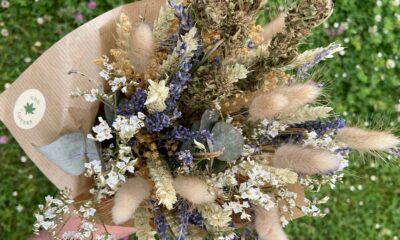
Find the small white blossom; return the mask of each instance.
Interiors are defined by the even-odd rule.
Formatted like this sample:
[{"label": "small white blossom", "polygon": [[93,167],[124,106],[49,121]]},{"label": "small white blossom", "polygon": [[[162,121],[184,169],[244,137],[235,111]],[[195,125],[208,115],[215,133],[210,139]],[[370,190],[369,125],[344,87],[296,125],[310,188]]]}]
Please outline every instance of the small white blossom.
[{"label": "small white blossom", "polygon": [[101,142],[105,140],[107,140],[113,138],[112,134],[111,133],[111,129],[105,120],[101,117],[97,118],[99,119],[100,124],[95,126],[92,128],[95,133],[96,133],[96,137],[95,138],[92,134],[88,134],[88,138]]},{"label": "small white blossom", "polygon": [[126,93],[127,89],[127,81],[126,77],[115,77],[114,79],[108,82],[111,87],[112,92],[114,92],[120,89],[124,93]]},{"label": "small white blossom", "polygon": [[144,121],[145,115],[141,113],[140,112],[137,116],[133,115],[128,120],[126,117],[119,115],[115,120],[113,124],[114,129],[116,129],[119,133],[119,135],[122,139],[127,140],[131,139],[135,134],[139,132],[140,129],[144,127]]},{"label": "small white blossom", "polygon": [[392,59],[388,59],[386,63],[386,67],[389,69],[394,69],[396,66],[396,62]]}]

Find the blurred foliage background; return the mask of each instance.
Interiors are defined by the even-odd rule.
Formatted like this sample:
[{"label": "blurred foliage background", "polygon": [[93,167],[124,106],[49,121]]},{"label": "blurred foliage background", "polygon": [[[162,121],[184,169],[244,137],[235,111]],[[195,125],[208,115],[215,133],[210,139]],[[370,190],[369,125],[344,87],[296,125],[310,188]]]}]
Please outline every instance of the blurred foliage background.
[{"label": "blurred foliage background", "polygon": [[[346,49],[335,58],[324,62],[319,74],[328,87],[332,105],[336,112],[361,125],[372,127],[383,125],[394,128],[398,126],[400,106],[400,0],[335,0],[335,11],[327,23],[317,29],[301,46],[302,50],[329,45],[332,41],[342,44]],[[382,163],[354,156],[344,182],[337,185],[336,190],[330,192],[331,200],[326,206],[324,210],[328,215],[322,219],[304,217],[289,224],[286,229],[291,239],[390,239],[400,239],[400,178],[397,177],[400,171],[399,162]],[[94,1],[62,0],[2,0],[0,8],[0,91],[4,91],[37,57],[63,36],[85,22],[112,8],[131,1],[127,0],[101,0]],[[34,221],[33,212],[46,195],[53,194],[57,191],[26,156],[4,126],[0,122],[0,239],[26,239],[31,233],[31,225]],[[288,4],[295,0],[270,0],[264,13],[259,16],[260,23],[265,23],[278,12],[281,5]]]}]

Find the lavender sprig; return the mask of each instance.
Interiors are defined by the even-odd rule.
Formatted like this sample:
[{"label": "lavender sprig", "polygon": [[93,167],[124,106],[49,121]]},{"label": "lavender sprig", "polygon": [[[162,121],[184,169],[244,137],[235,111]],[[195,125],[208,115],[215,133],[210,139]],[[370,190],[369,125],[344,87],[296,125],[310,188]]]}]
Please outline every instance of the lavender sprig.
[{"label": "lavender sprig", "polygon": [[310,75],[308,72],[309,70],[322,61],[328,58],[332,57],[333,54],[343,49],[339,44],[332,44],[327,47],[323,49],[322,50],[321,52],[317,54],[313,60],[313,61],[306,63],[297,69],[297,77],[301,79],[304,79]]}]

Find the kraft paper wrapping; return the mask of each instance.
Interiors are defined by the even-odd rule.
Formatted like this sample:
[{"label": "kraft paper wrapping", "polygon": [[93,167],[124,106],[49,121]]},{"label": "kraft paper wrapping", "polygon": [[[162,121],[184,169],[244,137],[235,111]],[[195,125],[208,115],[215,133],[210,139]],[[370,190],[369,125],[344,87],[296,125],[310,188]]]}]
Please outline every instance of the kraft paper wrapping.
[{"label": "kraft paper wrapping", "polygon": [[[83,176],[73,176],[63,171],[36,150],[35,146],[44,146],[54,141],[65,134],[80,131],[88,133],[94,123],[99,107],[99,103],[88,103],[81,99],[72,99],[69,94],[77,88],[84,90],[91,89],[104,82],[99,78],[99,69],[92,61],[107,53],[114,45],[115,27],[116,23],[121,13],[125,13],[133,23],[139,21],[139,16],[143,16],[147,23],[152,24],[159,12],[160,7],[165,4],[166,0],[146,0],[121,6],[105,13],[75,30],[63,38],[49,49],[30,66],[0,97],[0,119],[6,126],[29,157],[47,177],[54,184],[60,189],[67,187],[72,189],[73,197],[80,195],[88,190],[88,180]],[[69,70],[78,70],[84,73],[95,81],[91,82],[77,75],[68,75]]]}]

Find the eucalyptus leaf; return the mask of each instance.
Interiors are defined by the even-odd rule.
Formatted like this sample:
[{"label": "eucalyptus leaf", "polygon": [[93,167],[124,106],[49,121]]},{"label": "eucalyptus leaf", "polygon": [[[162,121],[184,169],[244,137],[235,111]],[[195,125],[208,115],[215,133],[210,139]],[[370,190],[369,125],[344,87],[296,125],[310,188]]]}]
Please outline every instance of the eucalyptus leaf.
[{"label": "eucalyptus leaf", "polygon": [[95,160],[100,160],[100,157],[97,148],[96,144],[93,140],[89,139],[82,133],[78,132],[64,135],[48,145],[39,147],[35,147],[51,161],[59,167],[64,171],[70,174],[75,175],[79,175],[83,173],[85,169],[84,164],[85,162]]},{"label": "eucalyptus leaf", "polygon": [[224,150],[222,155],[216,157],[220,160],[229,162],[237,159],[241,156],[244,143],[243,135],[232,125],[225,122],[217,122],[212,130],[214,142],[213,148],[214,146],[214,151],[219,151]]},{"label": "eucalyptus leaf", "polygon": [[203,114],[201,120],[200,126],[200,130],[211,130],[214,124],[218,122],[219,116],[220,116],[218,111],[216,110],[206,110]]}]

